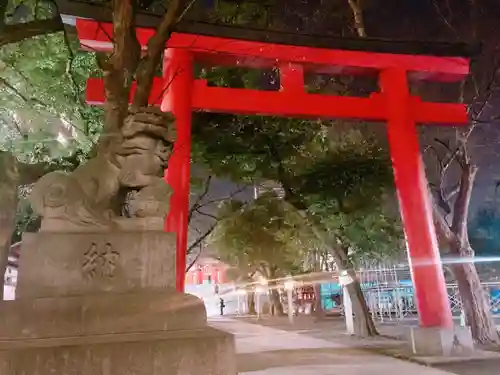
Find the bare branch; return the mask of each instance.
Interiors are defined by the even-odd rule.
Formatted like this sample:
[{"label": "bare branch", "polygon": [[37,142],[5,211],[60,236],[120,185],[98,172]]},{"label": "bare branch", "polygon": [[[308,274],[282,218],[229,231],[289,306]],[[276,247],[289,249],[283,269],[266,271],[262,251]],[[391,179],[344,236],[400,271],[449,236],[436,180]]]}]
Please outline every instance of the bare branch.
[{"label": "bare branch", "polygon": [[211,218],[215,220],[220,220],[218,219],[220,218],[215,215],[201,211],[200,209],[196,209],[195,212],[203,216],[205,216]]},{"label": "bare branch", "polygon": [[195,211],[202,206],[201,202],[207,195],[209,191],[211,182],[212,180],[212,175],[209,175],[206,180],[204,185],[204,189],[202,193],[198,196],[196,200],[193,204],[189,212],[188,217],[188,223],[190,222]]},{"label": "bare branch", "polygon": [[452,188],[445,194],[443,194],[443,199],[446,201],[448,201],[459,192],[460,188],[460,184],[457,184]]},{"label": "bare branch", "polygon": [[[201,242],[198,247],[199,247],[199,250],[197,254],[194,258],[189,264],[186,268],[185,272],[188,272],[198,260],[200,257],[202,253],[203,248]],[[188,253],[190,253],[189,251],[188,249]]]},{"label": "bare branch", "polygon": [[451,229],[461,240],[462,245],[468,244],[467,235],[467,223],[470,201],[475,180],[478,169],[475,165],[467,164],[462,172],[460,180],[460,188],[456,201],[455,199],[453,218]]},{"label": "bare branch", "polygon": [[219,203],[233,198],[237,195],[242,192],[249,187],[245,185],[244,185],[237,189],[227,196],[223,198],[219,198],[210,200],[203,202],[204,203],[200,205],[199,208],[212,204]]},{"label": "bare branch", "polygon": [[194,250],[194,249],[202,244],[215,229],[218,224],[218,221],[211,226],[188,247],[187,252],[188,254]]},{"label": "bare branch", "polygon": [[363,38],[367,37],[367,36],[364,24],[363,13],[362,5],[361,4],[361,0],[348,0],[349,5],[353,14],[354,21],[354,25],[356,32],[358,36]]},{"label": "bare branch", "polygon": [[435,150],[436,158],[440,166],[440,190],[443,191],[443,184],[445,180],[446,175],[453,162],[457,162],[463,169],[465,166],[465,164],[461,157],[463,157],[464,153],[465,145],[461,144],[453,150],[450,145],[442,140],[436,138],[434,141],[445,149],[448,153],[441,159]]},{"label": "bare branch", "polygon": [[[451,22],[451,16],[449,20],[443,13],[440,8],[438,3],[434,0],[433,2],[434,8],[435,8],[437,13],[442,20],[445,25],[452,31],[455,36],[458,36],[458,34],[457,30],[453,26]],[[451,14],[449,4],[447,4],[448,6],[448,11],[450,11],[450,16]]]},{"label": "bare branch", "polygon": [[50,19],[40,20],[36,20],[24,23],[8,25],[4,25],[0,33],[0,47],[8,44],[20,42],[22,41],[36,36],[52,34],[64,30],[64,26],[59,15],[58,15]]},{"label": "bare branch", "polygon": [[25,95],[18,90],[18,89],[8,82],[5,78],[1,77],[0,78],[0,84],[3,85],[14,94],[24,101],[26,103],[35,103],[40,105],[44,107],[45,108],[49,108],[46,104],[35,98],[30,98]]}]

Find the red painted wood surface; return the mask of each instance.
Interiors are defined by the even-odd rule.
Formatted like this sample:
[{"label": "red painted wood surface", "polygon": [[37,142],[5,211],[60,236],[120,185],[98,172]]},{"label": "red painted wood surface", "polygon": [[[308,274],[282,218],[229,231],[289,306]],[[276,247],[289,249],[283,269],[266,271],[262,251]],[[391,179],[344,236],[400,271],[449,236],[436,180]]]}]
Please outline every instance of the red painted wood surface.
[{"label": "red painted wood surface", "polygon": [[184,291],[186,260],[186,254],[188,243],[188,224],[190,185],[191,124],[192,114],[193,67],[193,58],[189,50],[171,49],[165,52],[164,63],[164,76],[166,81],[170,83],[163,94],[162,110],[166,112],[172,112],[175,117],[176,137],[173,153],[168,162],[167,180],[173,190],[170,203],[171,207],[169,214],[166,220],[166,231],[176,232],[177,239],[176,250],[177,291]]},{"label": "red painted wood surface", "polygon": [[[192,109],[196,111],[202,111],[241,114],[253,114],[313,118],[331,118],[360,119],[378,121],[388,121],[388,115],[385,95],[378,93],[368,98],[314,94],[309,94],[304,91],[300,93],[214,87],[207,86],[205,80],[195,80],[193,88]],[[413,96],[410,103],[412,115],[415,121],[421,124],[454,125],[469,123],[465,105],[452,103],[436,103],[422,102],[419,97]],[[104,83],[102,79],[92,78],[87,81],[86,99],[87,103],[97,105],[104,104]],[[156,99],[165,92],[163,79],[156,78],[149,103],[159,105],[161,101]],[[135,84],[131,87],[135,91]]]},{"label": "red painted wood surface", "polygon": [[433,222],[432,209],[429,197],[428,183],[426,179],[424,166],[419,148],[419,141],[413,112],[410,107],[411,100],[405,71],[398,68],[382,71],[380,79],[382,89],[387,98],[386,107],[389,117],[387,125],[390,152],[398,195],[402,220],[405,230],[408,251],[408,255],[419,317],[420,325],[424,327],[430,327],[453,328],[453,323],[443,271]]},{"label": "red painted wood surface", "polygon": [[[397,67],[414,74],[414,79],[427,79],[447,81],[462,80],[469,72],[469,62],[468,58],[412,55],[400,55],[394,54],[338,50],[273,44],[269,43],[229,39],[189,34],[173,33],[167,45],[171,48],[188,49],[195,54],[196,61],[214,65],[225,65],[260,68],[271,67],[283,62],[292,62],[302,65],[305,70],[334,74],[375,73],[386,68]],[[76,26],[78,35],[82,48],[91,51],[111,51],[112,25],[108,23],[100,23],[90,20],[77,19]],[[145,48],[149,39],[153,34],[153,30],[147,29],[137,29],[136,32],[139,43]]]}]

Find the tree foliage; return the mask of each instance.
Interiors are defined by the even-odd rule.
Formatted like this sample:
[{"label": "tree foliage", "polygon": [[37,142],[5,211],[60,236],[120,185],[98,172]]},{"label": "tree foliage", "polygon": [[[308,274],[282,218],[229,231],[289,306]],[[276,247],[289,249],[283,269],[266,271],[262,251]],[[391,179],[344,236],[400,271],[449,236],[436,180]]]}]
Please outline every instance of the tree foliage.
[{"label": "tree foliage", "polygon": [[92,55],[73,51],[76,46],[63,32],[57,34],[42,36],[5,46],[0,51],[0,68],[2,72],[0,83],[0,130],[2,134],[2,146],[28,162],[47,160],[69,155],[80,149],[82,154],[90,152],[101,126],[101,112],[98,108],[87,106],[84,102],[84,86],[89,73],[98,72]]},{"label": "tree foliage", "polygon": [[100,111],[85,105],[83,95],[85,82],[89,72],[97,70],[92,56],[75,52],[78,43],[63,31],[63,24],[52,1],[22,0],[2,1],[0,8],[0,162],[4,167],[0,179],[0,273],[5,272],[12,235],[14,241],[20,240],[21,232],[38,229],[39,221],[33,214],[25,198],[30,185],[47,172],[58,169],[73,169],[87,158],[101,125]]},{"label": "tree foliage", "polygon": [[[47,30],[46,34],[40,33],[35,37],[20,38],[16,41],[3,45],[0,52],[0,149],[5,155],[12,154],[18,173],[8,184],[10,189],[15,189],[24,185],[33,183],[45,173],[55,169],[71,170],[88,158],[101,127],[101,110],[86,105],[84,101],[85,84],[89,74],[97,74],[98,70],[93,54],[79,52],[75,37],[62,31]],[[19,25],[19,33],[30,27],[32,22],[58,16],[47,2],[23,1],[25,2],[11,2],[4,19],[8,25]],[[18,208],[16,229],[13,240],[17,240],[24,229],[35,229],[40,222],[33,214],[26,200],[26,189],[18,191],[20,202]],[[8,29],[2,29],[3,33],[7,33]]]},{"label": "tree foliage", "polygon": [[396,257],[402,249],[402,229],[397,215],[391,214],[387,207],[388,203],[394,200],[392,195],[393,177],[387,153],[373,140],[364,138],[360,133],[353,131],[341,138],[331,142],[324,156],[311,163],[309,168],[297,178],[300,184],[297,190],[307,204],[309,212],[313,215],[336,237],[351,248],[352,260],[365,262],[386,260]]},{"label": "tree foliage", "polygon": [[392,193],[392,172],[387,154],[372,140],[366,139],[355,131],[350,131],[335,139],[329,137],[331,123],[278,118],[221,116],[208,115],[209,122],[198,122],[195,126],[195,138],[198,155],[216,174],[229,177],[236,181],[256,182],[274,181],[285,190],[285,200],[297,208],[306,210],[321,222],[327,230],[339,236],[352,247],[357,247],[357,255],[381,258],[393,255],[399,251],[401,235],[399,221],[388,213],[384,206]]},{"label": "tree foliage", "polygon": [[221,221],[211,238],[211,243],[215,246],[220,257],[229,264],[247,273],[257,272],[267,279],[273,279],[300,271],[305,252],[315,245],[313,235],[292,207],[271,191],[262,195],[250,203],[233,202],[220,209],[226,212],[230,210],[231,214]]}]

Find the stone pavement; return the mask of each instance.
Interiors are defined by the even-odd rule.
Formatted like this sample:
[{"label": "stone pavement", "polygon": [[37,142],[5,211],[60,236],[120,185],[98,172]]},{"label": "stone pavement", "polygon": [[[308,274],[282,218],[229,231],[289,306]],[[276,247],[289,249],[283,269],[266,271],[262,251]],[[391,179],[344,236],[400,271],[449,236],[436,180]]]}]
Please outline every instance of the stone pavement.
[{"label": "stone pavement", "polygon": [[344,344],[307,336],[299,333],[254,324],[224,317],[225,318],[210,318],[210,324],[215,327],[233,333],[236,339],[238,370],[241,375],[366,375],[385,375],[389,373],[409,375],[450,375],[451,373],[381,355],[374,354],[362,349],[354,348]]},{"label": "stone pavement", "polygon": [[240,316],[234,318],[249,323],[295,333],[300,335],[336,343],[341,343],[344,347],[368,350],[374,354],[379,354],[409,360],[459,375],[498,375],[500,367],[500,352],[497,347],[489,350],[481,350],[480,348],[468,357],[416,357],[411,354],[408,347],[404,344],[407,340],[405,333],[408,329],[408,325],[400,322],[389,322],[385,324],[377,324],[381,336],[374,338],[358,338],[345,334],[345,324],[342,317],[332,317],[316,321],[312,316],[297,316],[292,326],[286,317],[274,317],[266,316],[261,319],[248,316],[244,317]]}]

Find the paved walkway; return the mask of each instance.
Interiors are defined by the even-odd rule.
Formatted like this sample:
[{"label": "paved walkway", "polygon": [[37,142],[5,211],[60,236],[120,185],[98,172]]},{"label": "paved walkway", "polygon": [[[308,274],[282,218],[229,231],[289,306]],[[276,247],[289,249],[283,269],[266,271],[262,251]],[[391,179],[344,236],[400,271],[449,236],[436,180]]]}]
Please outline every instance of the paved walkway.
[{"label": "paved walkway", "polygon": [[346,345],[304,335],[297,333],[249,323],[239,320],[227,318],[212,318],[209,323],[215,327],[235,334],[238,357],[238,370],[241,375],[384,375],[393,374],[416,375],[450,375],[451,373],[380,355],[376,355],[363,350],[350,347]]}]

